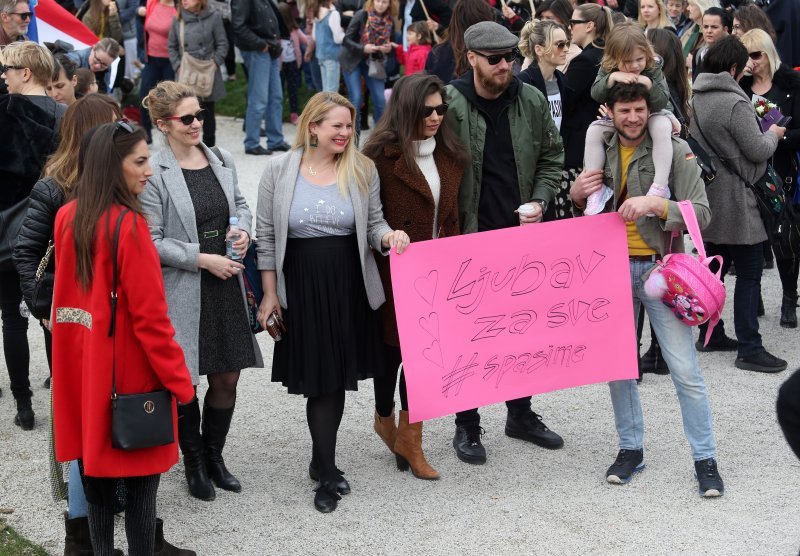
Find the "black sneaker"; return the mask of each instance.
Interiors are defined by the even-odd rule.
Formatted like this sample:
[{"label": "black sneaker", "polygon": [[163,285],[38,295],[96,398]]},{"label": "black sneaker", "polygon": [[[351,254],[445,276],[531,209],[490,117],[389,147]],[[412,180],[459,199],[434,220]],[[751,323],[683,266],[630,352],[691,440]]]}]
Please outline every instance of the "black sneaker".
[{"label": "black sneaker", "polygon": [[738,341],[723,334],[721,335],[714,335],[713,333],[708,345],[704,345],[705,334],[701,332],[701,338],[696,342],[695,346],[698,352],[715,352],[736,351],[738,348]]},{"label": "black sneaker", "polygon": [[510,437],[530,442],[547,449],[558,449],[564,446],[564,441],[562,437],[548,428],[543,422],[541,416],[530,410],[520,415],[516,416],[510,412],[508,414],[505,429],[505,434]]},{"label": "black sneaker", "polygon": [[750,356],[737,358],[734,365],[739,369],[758,372],[773,373],[781,372],[787,368],[787,362],[764,351],[758,354]]},{"label": "black sneaker", "polygon": [[631,450],[621,449],[618,453],[616,460],[606,472],[606,481],[613,484],[627,484],[632,478],[633,474],[642,470],[646,466],[643,462],[643,450]]},{"label": "black sneaker", "polygon": [[723,495],[724,489],[723,481],[718,471],[716,462],[714,458],[711,458],[695,462],[695,477],[698,481],[699,485],[699,492],[702,497],[718,497]]},{"label": "black sneaker", "polygon": [[650,373],[662,375],[666,375],[669,374],[669,369],[663,358],[660,348],[657,343],[652,343],[650,347],[640,359],[640,371],[643,373]]},{"label": "black sneaker", "polygon": [[478,426],[457,426],[454,438],[453,443],[457,456],[460,460],[470,464],[481,465],[486,462],[486,452],[484,447],[481,442],[480,437],[484,434],[484,430]]},{"label": "black sneaker", "polygon": [[274,153],[270,150],[265,148],[260,145],[253,148],[245,150],[245,154],[252,155],[270,155]]}]

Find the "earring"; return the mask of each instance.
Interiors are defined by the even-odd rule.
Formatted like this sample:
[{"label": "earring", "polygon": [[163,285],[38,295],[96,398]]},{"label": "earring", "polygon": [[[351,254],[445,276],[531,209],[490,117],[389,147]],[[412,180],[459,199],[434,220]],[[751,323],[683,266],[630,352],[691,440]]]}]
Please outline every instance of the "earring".
[{"label": "earring", "polygon": [[313,148],[316,147],[318,147],[318,138],[317,136],[312,134],[311,137],[311,139],[309,143],[309,146]]}]

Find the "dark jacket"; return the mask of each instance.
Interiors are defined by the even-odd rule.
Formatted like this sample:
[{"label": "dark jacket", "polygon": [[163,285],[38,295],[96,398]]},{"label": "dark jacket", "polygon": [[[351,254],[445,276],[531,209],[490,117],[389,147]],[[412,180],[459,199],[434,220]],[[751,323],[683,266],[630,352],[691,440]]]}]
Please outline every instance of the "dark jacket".
[{"label": "dark jacket", "polygon": [[369,14],[363,8],[354,14],[346,30],[339,56],[339,60],[343,72],[352,72],[366,56],[360,43],[361,36]]},{"label": "dark jacket", "polygon": [[[431,240],[434,217],[434,201],[427,181],[417,168],[411,169],[406,165],[397,145],[387,145],[381,155],[374,160],[380,179],[380,193],[384,217],[391,228],[404,230],[413,242]],[[433,155],[440,178],[440,191],[438,211],[439,237],[459,236],[458,203],[457,199],[464,166],[443,153],[438,147]],[[387,302],[380,307],[384,340],[388,345],[399,346],[390,270],[389,257],[375,257]]]},{"label": "dark jacket", "polygon": [[[776,171],[783,179],[788,194],[792,197],[797,186],[796,181],[798,177],[798,160],[796,154],[800,149],[800,75],[782,63],[773,77],[772,87],[765,97],[776,105],[783,115],[792,117],[792,121],[788,124],[786,133],[783,140],[779,141],[777,149],[773,157],[773,165]],[[740,85],[747,95],[752,98],[752,77],[747,76],[740,81]]]},{"label": "dark jacket", "polygon": [[[23,297],[29,303],[35,283],[35,277],[40,261],[44,256],[49,242],[52,238],[56,214],[65,201],[64,191],[50,176],[37,181],[30,193],[30,203],[17,240],[13,255],[13,261],[19,275]],[[55,267],[55,259],[53,255],[47,267],[48,271],[53,272]]]},{"label": "dark jacket", "polygon": [[434,46],[428,56],[425,66],[425,72],[439,77],[446,85],[456,78],[455,71],[456,64],[454,54],[451,46],[448,41],[447,42]]},{"label": "dark jacket", "polygon": [[[518,76],[522,82],[534,86],[547,98],[546,84],[544,78],[538,65],[534,62],[524,70],[519,73]],[[563,140],[564,136],[564,122],[567,118],[568,111],[571,111],[571,96],[565,82],[565,75],[560,71],[556,69],[554,74],[561,96],[563,118],[562,119],[560,133]]]},{"label": "dark jacket", "polygon": [[279,44],[281,37],[289,38],[289,34],[273,0],[232,0],[231,7],[231,22],[235,45],[245,51],[263,51],[270,41],[274,44]]},{"label": "dark jacket", "polygon": [[[226,93],[220,69],[224,62],[229,48],[233,48],[228,42],[225,30],[220,12],[207,8],[198,14],[183,10],[182,14],[184,25],[184,46],[185,52],[200,60],[214,60],[217,66],[211,95],[202,100],[213,102],[222,99]],[[173,23],[169,33],[168,46],[170,62],[177,75],[182,58],[180,40],[180,30],[181,22],[176,19]]]},{"label": "dark jacket", "polygon": [[[446,1],[438,0],[424,0],[428,12],[432,19],[439,23],[437,33],[440,37],[449,26],[452,13],[451,8]],[[421,4],[420,0],[416,0],[410,12],[412,22],[421,21],[426,21],[426,16]],[[399,17],[402,25],[404,19],[406,2],[401,0],[399,7]]]},{"label": "dark jacket", "polygon": [[9,208],[29,195],[33,186],[38,179],[47,158],[54,149],[57,130],[57,119],[55,114],[44,110],[20,94],[0,94],[0,127],[3,131],[3,140],[0,145],[0,209]]},{"label": "dark jacket", "polygon": [[591,88],[597,76],[603,54],[603,50],[590,44],[584,48],[582,52],[571,61],[565,76],[565,84],[570,91],[572,110],[569,117],[562,120],[561,134],[564,139],[565,157],[565,168],[583,168],[585,136],[589,126],[597,117],[599,105],[591,96]]},{"label": "dark jacket", "polygon": [[800,66],[800,3],[795,0],[773,0],[763,8],[774,28],[777,36],[776,47],[783,62],[791,67]]}]

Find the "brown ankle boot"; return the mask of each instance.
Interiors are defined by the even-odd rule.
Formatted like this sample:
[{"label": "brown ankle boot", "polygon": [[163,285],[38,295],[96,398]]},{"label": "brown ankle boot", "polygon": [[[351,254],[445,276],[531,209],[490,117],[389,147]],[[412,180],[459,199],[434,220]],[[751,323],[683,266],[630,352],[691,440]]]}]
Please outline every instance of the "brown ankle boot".
[{"label": "brown ankle boot", "polygon": [[374,430],[387,446],[390,451],[394,453],[394,447],[397,435],[396,418],[394,408],[388,417],[381,417],[375,410],[374,419]]},{"label": "brown ankle boot", "polygon": [[395,445],[395,452],[398,469],[405,472],[410,467],[413,474],[416,478],[428,480],[438,480],[440,475],[426,460],[422,448],[422,421],[409,425],[409,413],[401,410]]}]

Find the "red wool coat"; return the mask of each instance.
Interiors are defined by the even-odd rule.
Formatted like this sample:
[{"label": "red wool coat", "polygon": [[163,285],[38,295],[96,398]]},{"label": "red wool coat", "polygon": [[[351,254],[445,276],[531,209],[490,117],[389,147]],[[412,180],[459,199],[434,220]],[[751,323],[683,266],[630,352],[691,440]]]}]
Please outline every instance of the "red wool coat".
[{"label": "red wool coat", "polygon": [[[405,163],[397,145],[387,145],[381,155],[374,160],[381,182],[381,199],[385,219],[392,229],[405,231],[413,242],[432,240],[434,216],[434,200],[428,183],[416,165],[412,172]],[[438,212],[439,238],[460,235],[458,212],[458,193],[463,172],[463,166],[447,155],[437,146],[433,154],[440,178],[440,194]],[[383,339],[388,345],[399,346],[399,342],[391,280],[389,257],[375,257],[387,301],[380,307],[383,329]]]},{"label": "red wool coat", "polygon": [[[121,207],[115,205],[101,216],[96,229],[93,262],[93,279],[90,288],[84,292],[75,278],[76,258],[72,226],[76,207],[74,200],[58,211],[55,224],[56,268],[53,307],[53,372],[52,385],[56,457],[58,461],[83,460],[86,474],[93,477],[130,477],[164,473],[177,462],[177,416],[174,404],[175,442],[161,447],[132,451],[115,450],[111,444],[112,343],[108,333],[111,313],[109,296],[112,285],[111,239]],[[116,329],[116,368],[118,393],[138,393],[168,388],[182,404],[192,400],[194,392],[182,350],[173,338],[174,330],[168,317],[159,258],[143,217],[129,213],[122,221],[118,252],[119,281]]]}]

